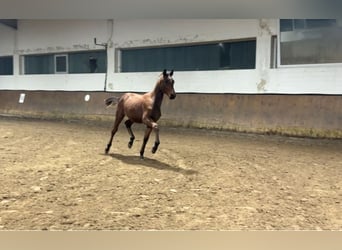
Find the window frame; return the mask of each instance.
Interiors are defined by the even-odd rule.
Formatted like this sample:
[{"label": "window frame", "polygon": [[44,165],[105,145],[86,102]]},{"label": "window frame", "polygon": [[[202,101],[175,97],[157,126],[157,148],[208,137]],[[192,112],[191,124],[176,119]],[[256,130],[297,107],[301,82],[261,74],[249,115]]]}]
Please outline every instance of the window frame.
[{"label": "window frame", "polygon": [[271,38],[271,42],[270,40],[271,48],[270,46],[271,51],[270,58],[270,68],[273,69],[278,68],[279,66],[279,43],[279,36],[277,35],[272,35]]},{"label": "window frame", "polygon": [[[68,58],[68,54],[54,54],[54,74],[68,74],[69,72]],[[66,67],[65,71],[58,71],[57,68],[58,68],[57,65],[57,58],[62,58],[64,57],[65,59],[65,69]]]}]

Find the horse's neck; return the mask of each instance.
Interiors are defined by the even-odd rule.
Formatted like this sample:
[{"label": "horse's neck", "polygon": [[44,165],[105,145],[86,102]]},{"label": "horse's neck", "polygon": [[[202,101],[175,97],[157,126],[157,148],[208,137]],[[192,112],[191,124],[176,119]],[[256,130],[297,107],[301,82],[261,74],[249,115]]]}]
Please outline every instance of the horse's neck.
[{"label": "horse's neck", "polygon": [[162,102],[164,93],[163,95],[163,93],[159,87],[158,85],[157,85],[154,90],[153,90],[151,94],[153,101],[153,108],[158,108],[160,109]]}]

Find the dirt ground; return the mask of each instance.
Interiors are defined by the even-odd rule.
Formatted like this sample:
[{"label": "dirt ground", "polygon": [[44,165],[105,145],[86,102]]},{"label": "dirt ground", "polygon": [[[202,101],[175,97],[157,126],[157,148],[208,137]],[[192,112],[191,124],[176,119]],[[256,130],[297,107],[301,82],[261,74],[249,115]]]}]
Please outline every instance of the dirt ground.
[{"label": "dirt ground", "polygon": [[109,156],[103,153],[109,137],[110,126],[80,122],[58,122],[4,118],[0,120],[0,230],[342,230],[342,140],[323,140],[242,134],[218,131],[172,128],[161,128],[160,134],[161,144],[156,155],[150,152],[154,139],[153,133],[145,151],[145,160],[138,159],[143,133],[143,125],[133,125],[137,140],[130,150],[127,146],[129,135],[122,125],[115,138]]}]

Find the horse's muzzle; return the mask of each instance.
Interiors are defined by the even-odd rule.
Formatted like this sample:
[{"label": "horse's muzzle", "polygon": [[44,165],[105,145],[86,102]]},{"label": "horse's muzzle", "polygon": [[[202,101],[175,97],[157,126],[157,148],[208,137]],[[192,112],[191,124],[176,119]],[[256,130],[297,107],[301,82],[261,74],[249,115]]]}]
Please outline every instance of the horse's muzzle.
[{"label": "horse's muzzle", "polygon": [[171,99],[171,100],[176,98],[176,94],[171,94],[169,98]]}]

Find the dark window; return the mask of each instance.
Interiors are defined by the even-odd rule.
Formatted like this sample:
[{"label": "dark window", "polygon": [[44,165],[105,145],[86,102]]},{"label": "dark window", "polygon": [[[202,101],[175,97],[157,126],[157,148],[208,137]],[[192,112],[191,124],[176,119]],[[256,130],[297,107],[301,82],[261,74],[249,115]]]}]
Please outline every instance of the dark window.
[{"label": "dark window", "polygon": [[159,71],[168,68],[180,71],[212,70],[229,69],[251,69],[255,68],[256,40],[247,40],[249,41],[227,42],[199,45],[193,45],[166,47],[133,49],[121,49],[121,72],[146,72]]},{"label": "dark window", "polygon": [[336,26],[337,24],[336,19],[280,19],[280,30],[281,32],[297,30],[305,29],[309,29],[325,27],[329,27]]},{"label": "dark window", "polygon": [[256,41],[244,41],[242,42],[237,42],[223,43],[221,46],[221,54],[220,52],[221,59],[220,68],[227,69],[251,69],[255,68],[255,61]]},{"label": "dark window", "polygon": [[45,55],[28,55],[24,57],[24,62],[25,74],[53,74],[55,73],[54,62],[54,55],[52,54],[49,54]]},{"label": "dark window", "polygon": [[315,28],[328,27],[335,26],[336,24],[336,20],[334,19],[306,19],[306,28]]},{"label": "dark window", "polygon": [[107,68],[107,58],[106,51],[104,50],[102,51],[81,52],[77,52],[69,53],[68,57],[69,69],[69,73],[105,73]]},{"label": "dark window", "polygon": [[294,29],[304,29],[305,27],[305,19],[295,19],[294,22]]},{"label": "dark window", "polygon": [[280,22],[280,30],[281,32],[286,31],[292,31],[293,29],[293,19],[281,19]]},{"label": "dark window", "polygon": [[67,61],[67,55],[55,55],[55,73],[66,73],[68,72]]},{"label": "dark window", "polygon": [[13,57],[11,56],[2,56],[4,57],[0,57],[0,75],[13,75]]},{"label": "dark window", "polygon": [[24,56],[24,62],[25,74],[43,74],[66,73],[105,73],[107,68],[107,60],[106,51],[71,52],[67,54],[56,54],[34,55],[30,55]]}]

